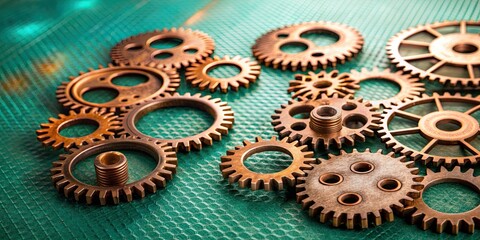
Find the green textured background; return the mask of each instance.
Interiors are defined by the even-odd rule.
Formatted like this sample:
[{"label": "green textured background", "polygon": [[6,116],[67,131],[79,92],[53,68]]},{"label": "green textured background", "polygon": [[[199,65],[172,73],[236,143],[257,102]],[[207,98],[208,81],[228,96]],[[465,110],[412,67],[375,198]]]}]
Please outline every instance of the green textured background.
[{"label": "green textured background", "polygon": [[[340,71],[374,67],[385,68],[390,67],[384,48],[388,39],[398,31],[418,24],[444,20],[480,19],[479,1],[214,1],[109,1],[82,0],[78,1],[0,1],[0,96],[1,100],[0,193],[0,238],[25,239],[66,238],[116,238],[131,235],[141,238],[333,238],[379,238],[383,239],[448,238],[453,235],[423,231],[397,217],[395,222],[364,230],[335,229],[309,218],[296,202],[292,191],[270,192],[242,190],[228,184],[221,177],[218,167],[220,156],[245,139],[253,140],[256,135],[266,137],[276,135],[270,123],[270,114],[289,99],[286,89],[293,73],[262,67],[261,77],[251,88],[225,94],[213,94],[229,102],[235,111],[236,121],[234,128],[223,140],[203,150],[178,155],[179,163],[177,174],[166,189],[131,203],[102,207],[75,203],[58,194],[51,183],[49,169],[60,153],[41,146],[34,133],[39,124],[62,111],[55,98],[55,88],[70,76],[110,61],[108,52],[118,41],[131,35],[163,27],[191,27],[208,33],[216,42],[215,55],[232,55],[251,56],[250,48],[257,37],[270,29],[297,22],[316,20],[338,21],[356,27],[365,36],[365,44],[362,52],[357,58],[339,67]],[[193,110],[177,110],[168,114],[156,113],[145,117],[140,124],[143,131],[157,136],[174,137],[191,134],[208,126],[209,122],[205,115]],[[452,184],[443,184],[427,191],[426,201],[443,211],[461,211],[480,204],[480,196],[467,188]],[[278,155],[264,154],[249,163],[259,170],[276,170],[288,164],[288,158],[270,159]],[[128,153],[133,160],[130,165],[133,179],[138,178],[153,166],[142,154]],[[88,182],[94,180],[92,164],[78,165],[75,175]],[[372,138],[365,143],[357,145],[359,149],[384,147],[378,139]],[[361,96],[375,98],[378,92],[364,91],[374,85],[364,86]],[[198,92],[183,81],[178,92]],[[459,233],[460,238],[480,238],[479,232],[473,235]],[[439,85],[429,84],[428,93],[439,89]],[[174,121],[166,125],[160,123]]]}]

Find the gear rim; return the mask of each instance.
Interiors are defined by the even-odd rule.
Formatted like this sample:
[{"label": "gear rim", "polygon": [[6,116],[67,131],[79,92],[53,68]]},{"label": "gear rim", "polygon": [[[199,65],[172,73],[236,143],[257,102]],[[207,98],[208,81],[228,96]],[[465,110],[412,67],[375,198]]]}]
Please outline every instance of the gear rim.
[{"label": "gear rim", "polygon": [[340,74],[338,70],[335,70],[330,72],[322,71],[316,74],[313,72],[309,72],[308,75],[300,74],[296,74],[294,80],[290,81],[287,91],[289,93],[293,92],[292,99],[298,98],[311,99],[315,100],[321,98],[322,95],[327,95],[325,96],[330,97],[336,94],[341,97],[343,97],[349,94],[354,94],[354,91],[360,88],[360,86],[350,78],[350,74],[346,73],[342,73]]}]

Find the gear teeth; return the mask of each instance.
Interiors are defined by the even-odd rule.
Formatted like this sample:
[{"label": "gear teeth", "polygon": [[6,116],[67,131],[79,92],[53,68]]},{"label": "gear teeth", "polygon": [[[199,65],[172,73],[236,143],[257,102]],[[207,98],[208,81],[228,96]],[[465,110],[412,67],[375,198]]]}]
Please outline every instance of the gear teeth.
[{"label": "gear teeth", "polygon": [[[322,71],[317,74],[310,72],[306,75],[296,74],[295,76],[295,80],[290,81],[290,86],[287,90],[289,93],[294,92],[292,98],[302,97],[308,99],[320,99],[323,94],[329,97],[335,94],[342,97],[352,93],[355,89],[359,89],[361,87],[350,79],[350,75],[346,73],[338,74],[338,70],[333,70],[335,71],[329,72]],[[318,86],[322,86],[322,88],[318,88]]]}]

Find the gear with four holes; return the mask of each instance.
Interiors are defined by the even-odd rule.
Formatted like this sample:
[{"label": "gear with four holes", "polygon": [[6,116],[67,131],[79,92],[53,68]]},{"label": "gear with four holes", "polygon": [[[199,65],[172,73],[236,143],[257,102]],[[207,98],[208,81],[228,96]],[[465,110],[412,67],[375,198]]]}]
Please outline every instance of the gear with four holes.
[{"label": "gear with four holes", "polygon": [[297,193],[297,202],[301,203],[303,208],[308,210],[310,216],[319,219],[321,223],[331,222],[334,227],[346,226],[349,230],[356,227],[367,228],[373,224],[380,225],[384,221],[394,221],[393,211],[402,212],[405,207],[411,205],[415,198],[420,197],[421,183],[421,177],[417,175],[418,171],[413,162],[405,162],[405,157],[394,158],[394,152],[384,156],[380,150],[372,154],[368,149],[364,152],[354,151],[347,154],[343,149],[338,157],[329,153],[329,160],[320,160],[319,165],[313,164],[313,170],[305,170],[306,176],[298,178]]},{"label": "gear with four holes", "polygon": [[[192,64],[191,66],[187,68],[185,75],[186,77],[186,81],[191,83],[195,87],[199,87],[200,90],[208,89],[213,92],[220,88],[223,93],[227,93],[229,86],[232,91],[238,91],[239,86],[249,87],[249,84],[255,82],[260,73],[260,67],[256,61],[252,61],[248,58],[241,58],[239,55],[232,58],[229,56],[224,56],[222,59],[216,56],[213,58],[208,58],[200,62]],[[217,78],[208,75],[210,71],[219,66],[235,66],[240,71],[237,75],[225,78]]]},{"label": "gear with four holes", "polygon": [[[136,65],[140,64],[158,68],[173,68],[178,69],[189,66],[193,63],[200,61],[208,57],[213,53],[215,46],[214,41],[206,34],[200,31],[196,30],[180,28],[174,28],[170,29],[156,30],[152,32],[143,33],[123,40],[112,48],[110,56],[115,64],[123,64]],[[172,48],[162,49],[157,49],[151,46],[157,42],[166,41],[164,40],[180,43]]]},{"label": "gear with four holes", "polygon": [[319,99],[323,95],[330,97],[336,94],[341,97],[343,97],[349,94],[354,94],[355,90],[360,88],[360,86],[350,78],[350,74],[346,73],[339,74],[338,69],[330,72],[322,71],[317,74],[313,72],[309,72],[308,75],[300,74],[295,74],[295,80],[290,81],[290,87],[286,90],[289,92],[295,92],[292,96],[293,99],[300,97],[307,99]]},{"label": "gear with four holes", "polygon": [[[295,186],[297,177],[304,176],[303,170],[311,169],[310,163],[314,163],[313,152],[307,152],[307,146],[297,146],[297,142],[288,143],[286,138],[280,141],[273,137],[269,140],[264,140],[260,137],[256,137],[256,141],[253,143],[245,140],[243,143],[244,146],[238,146],[233,150],[227,151],[227,155],[221,157],[221,162],[220,167],[223,177],[228,179],[230,183],[238,182],[240,188],[250,188],[253,190],[264,189],[268,191],[273,190],[281,190],[287,187],[291,187]],[[272,173],[259,173],[249,170],[243,163],[253,154],[266,151],[275,151],[284,153],[288,155],[292,158],[292,162],[289,167],[278,172]]]}]

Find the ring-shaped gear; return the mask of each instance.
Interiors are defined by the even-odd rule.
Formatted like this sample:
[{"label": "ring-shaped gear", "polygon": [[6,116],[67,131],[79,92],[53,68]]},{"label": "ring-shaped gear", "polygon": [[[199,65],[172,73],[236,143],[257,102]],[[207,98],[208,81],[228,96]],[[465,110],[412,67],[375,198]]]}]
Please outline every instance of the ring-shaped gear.
[{"label": "ring-shaped gear", "polygon": [[[49,118],[47,123],[41,123],[41,129],[36,131],[38,140],[45,146],[50,146],[56,149],[62,148],[67,149],[74,147],[79,147],[83,145],[92,143],[96,141],[101,141],[115,135],[115,131],[118,130],[120,123],[117,118],[113,113],[102,113],[95,109],[85,110],[87,109],[82,109],[77,113],[74,111],[70,111],[68,115],[63,114],[59,114],[58,118]],[[88,124],[97,126],[96,130],[87,135],[78,137],[67,137],[60,134],[61,130],[77,124]]]},{"label": "ring-shaped gear", "polygon": [[[451,95],[447,93],[440,95],[434,92],[433,96],[424,95],[420,98],[416,98],[405,102],[384,111],[382,115],[381,130],[378,132],[386,146],[393,148],[394,151],[409,156],[425,165],[432,163],[435,166],[443,165],[448,167],[456,165],[476,165],[480,159],[480,149],[472,145],[472,141],[480,135],[480,122],[470,115],[480,110],[480,98],[473,98],[469,95],[462,96],[459,94]],[[434,148],[441,145],[445,146],[452,145],[456,145],[466,150],[471,155],[463,156],[447,156],[432,154],[428,153]],[[416,150],[405,145],[395,137],[405,135],[419,134],[429,142],[420,150]],[[417,126],[399,129],[390,129],[389,124],[393,121],[395,117],[398,117],[413,121]],[[465,103],[473,106],[464,112],[457,111],[449,109],[445,109],[441,102],[460,103]],[[424,104],[427,108],[429,104],[435,104],[436,111],[429,108],[430,112],[423,116],[407,111],[413,107],[417,107]],[[453,131],[441,129],[437,126],[446,123],[451,123],[460,127]]]},{"label": "ring-shaped gear", "polygon": [[[227,151],[227,155],[221,157],[220,169],[224,178],[228,178],[230,184],[237,182],[240,188],[250,188],[253,190],[263,189],[267,191],[276,190],[281,190],[287,187],[291,187],[295,186],[297,177],[304,176],[303,170],[311,169],[310,163],[317,162],[313,157],[313,152],[307,152],[307,146],[297,146],[298,142],[287,143],[287,139],[277,140],[275,136],[268,140],[264,140],[260,137],[256,137],[256,141],[253,143],[246,140],[243,141],[243,146],[236,146],[234,150]],[[275,151],[284,153],[288,155],[292,158],[292,163],[286,168],[278,172],[272,173],[259,173],[251,171],[244,165],[244,161],[248,159],[251,155],[266,151]]]},{"label": "ring-shaped gear", "polygon": [[424,230],[434,228],[436,232],[441,233],[445,231],[457,235],[460,230],[468,233],[473,233],[475,228],[480,221],[480,205],[466,212],[458,213],[445,213],[434,210],[425,203],[422,196],[427,189],[437,184],[449,182],[458,183],[471,187],[478,193],[480,193],[480,177],[474,177],[474,169],[470,169],[465,172],[462,172],[460,167],[456,166],[450,171],[443,167],[441,167],[439,172],[434,172],[427,168],[427,174],[421,183],[425,186],[419,198],[415,199],[412,206],[405,208],[405,215],[409,216],[409,220],[411,224],[416,224]]},{"label": "ring-shaped gear", "polygon": [[[400,32],[391,38],[387,44],[386,48],[388,56],[393,64],[398,68],[413,75],[432,80],[437,80],[443,84],[467,86],[472,86],[476,87],[480,86],[480,75],[477,70],[480,66],[480,35],[477,33],[471,33],[467,32],[469,26],[480,27],[480,21],[463,21],[447,21],[417,26]],[[426,37],[426,33],[432,39],[420,39],[420,36]],[[459,29],[454,32],[448,29]],[[419,63],[424,60],[425,64]]]},{"label": "ring-shaped gear", "polygon": [[[250,83],[254,83],[257,79],[260,73],[260,67],[256,61],[252,61],[248,58],[243,58],[239,56],[232,57],[228,56],[224,56],[223,58],[216,56],[213,58],[209,58],[194,64],[187,68],[185,75],[186,77],[186,81],[191,83],[194,87],[198,87],[201,91],[207,88],[212,92],[213,92],[220,88],[222,93],[227,93],[229,88],[234,91],[238,91],[239,85],[248,88]],[[225,78],[218,78],[208,75],[209,71],[219,66],[233,66],[240,70],[238,74],[234,76]]]},{"label": "ring-shaped gear", "polygon": [[399,86],[399,92],[394,96],[387,99],[375,100],[368,100],[374,107],[390,108],[392,105],[396,105],[401,102],[407,100],[413,99],[414,97],[421,96],[425,91],[424,83],[421,83],[419,79],[404,74],[400,71],[395,72],[391,72],[389,68],[379,72],[378,68],[374,68],[370,71],[363,67],[360,72],[353,70],[351,71],[350,76],[351,80],[355,82],[359,86],[361,82],[376,79],[380,79],[391,82]]},{"label": "ring-shaped gear", "polygon": [[311,99],[315,100],[320,98],[323,94],[330,98],[334,94],[338,94],[338,96],[343,97],[349,94],[354,94],[355,90],[360,88],[359,84],[351,80],[349,73],[343,73],[339,74],[338,69],[330,72],[322,71],[317,74],[313,72],[309,72],[308,75],[302,74],[295,74],[295,80],[290,81],[290,87],[286,90],[290,93],[293,92],[292,99],[297,99],[295,98],[301,97],[305,99]]},{"label": "ring-shaped gear", "polygon": [[[290,69],[294,71],[298,69],[305,71],[309,68],[316,70],[319,66],[325,69],[328,65],[335,67],[338,63],[342,63],[352,58],[362,49],[364,41],[363,36],[355,29],[344,24],[332,22],[310,22],[302,23],[286,26],[270,31],[258,38],[252,48],[253,54],[260,63],[284,70]],[[316,32],[327,33],[337,37],[338,39],[335,43],[325,46],[319,46],[310,40],[302,37],[303,34],[312,33]],[[296,53],[287,53],[282,51],[281,47],[288,44],[299,45],[307,47],[304,51]]]},{"label": "ring-shaped gear", "polygon": [[[64,82],[57,88],[56,95],[58,100],[65,108],[75,110],[82,108],[90,109],[95,108],[108,112],[120,113],[125,111],[127,107],[142,102],[152,99],[164,93],[174,93],[180,84],[180,77],[174,69],[167,70],[165,69],[159,69],[143,66],[114,66],[110,64],[105,68],[100,65],[98,70],[89,69],[87,73],[81,72],[79,76],[75,77],[70,77],[70,82]],[[83,96],[86,92],[99,89],[104,89],[116,92],[117,96],[108,102],[98,103],[87,101]],[[123,86],[117,85],[112,82],[115,78],[130,75],[141,75],[148,79],[144,82],[134,86]]]},{"label": "ring-shaped gear", "polygon": [[[182,95],[176,93],[172,95],[166,93],[161,97],[156,98],[150,101],[138,104],[129,108],[126,113],[121,114],[120,119],[122,125],[119,131],[119,135],[134,136],[159,141],[163,143],[167,143],[171,145],[175,151],[184,151],[189,152],[192,148],[200,150],[204,144],[209,145],[213,145],[213,140],[220,141],[222,136],[228,134],[228,130],[233,127],[234,119],[234,113],[231,108],[226,102],[222,102],[220,98],[211,99],[211,96],[201,96],[201,94],[192,95],[189,93]],[[168,107],[189,107],[201,110],[210,114],[214,120],[213,124],[206,130],[195,135],[177,139],[167,139],[155,138],[144,134],[137,129],[136,124],[144,115],[155,110]]]},{"label": "ring-shaped gear", "polygon": [[414,167],[414,162],[405,162],[405,157],[395,158],[394,153],[383,155],[380,150],[372,154],[368,149],[364,152],[359,152],[354,149],[352,153],[347,153],[342,150],[339,156],[329,154],[329,160],[321,159],[319,164],[312,164],[313,170],[305,170],[306,176],[298,178],[297,191],[297,202],[301,203],[303,209],[307,209],[311,217],[318,218],[322,223],[331,222],[334,227],[346,226],[348,230],[356,227],[367,228],[371,225],[380,225],[384,221],[394,221],[394,211],[401,213],[405,207],[411,205],[414,199],[420,197],[421,183],[421,177],[417,175],[418,169]]},{"label": "ring-shaped gear", "polygon": [[[179,28],[165,29],[161,30],[156,30],[152,32],[143,33],[123,40],[112,48],[110,55],[114,63],[119,64],[123,64],[136,65],[141,64],[158,68],[172,68],[179,69],[183,67],[187,67],[193,63],[200,61],[208,57],[213,53],[215,46],[214,41],[207,34],[197,30]],[[160,40],[171,39],[176,41],[181,40],[181,43],[171,48],[163,49],[156,49],[150,45],[156,41]],[[168,58],[155,57],[168,55]]]},{"label": "ring-shaped gear", "polygon": [[[59,161],[55,161],[51,170],[52,180],[57,190],[68,198],[73,196],[76,201],[83,201],[88,204],[97,203],[104,205],[108,203],[118,204],[121,200],[129,202],[133,200],[134,195],[141,198],[145,196],[146,192],[155,193],[158,188],[165,188],[167,180],[171,180],[176,170],[177,164],[177,159],[176,154],[171,147],[159,142],[144,139],[122,138],[115,139],[111,138],[104,141],[100,141],[77,148],[71,148],[68,154],[64,154],[60,155]],[[86,159],[90,156],[113,150],[136,150],[144,152],[155,158],[157,164],[153,171],[141,179],[121,186],[112,186],[106,187],[89,185],[80,181],[73,175],[73,171],[76,164]]]}]

